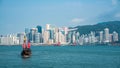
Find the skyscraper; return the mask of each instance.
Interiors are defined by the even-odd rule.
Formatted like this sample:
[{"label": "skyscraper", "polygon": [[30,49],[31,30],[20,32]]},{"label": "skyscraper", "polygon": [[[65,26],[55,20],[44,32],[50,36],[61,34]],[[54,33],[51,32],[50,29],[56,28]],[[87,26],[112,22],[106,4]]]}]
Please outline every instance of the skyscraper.
[{"label": "skyscraper", "polygon": [[71,44],[72,42],[72,33],[73,32],[69,31],[67,37],[68,43]]},{"label": "skyscraper", "polygon": [[34,28],[30,29],[30,40],[33,44],[35,41],[35,33],[39,32],[38,31],[38,29],[37,28]]},{"label": "skyscraper", "polygon": [[44,43],[47,44],[49,43],[49,38],[50,34],[49,31],[45,30],[43,34]]},{"label": "skyscraper", "polygon": [[112,42],[113,40],[113,35],[111,34],[109,34],[109,42]]},{"label": "skyscraper", "polygon": [[99,42],[102,43],[103,41],[103,31],[100,31],[99,36]]},{"label": "skyscraper", "polygon": [[109,30],[110,29],[106,28],[104,30],[104,42],[107,43],[109,42]]},{"label": "skyscraper", "polygon": [[55,43],[57,44],[59,40],[58,39],[58,32],[55,32],[55,37],[54,35],[55,39]]},{"label": "skyscraper", "polygon": [[91,34],[88,34],[88,43],[91,44],[92,42],[92,38]]},{"label": "skyscraper", "polygon": [[58,43],[63,44],[65,43],[65,36],[60,30],[58,33]]},{"label": "skyscraper", "polygon": [[23,42],[25,34],[23,33],[19,33],[18,32],[17,37],[19,37],[19,44],[23,44]]},{"label": "skyscraper", "polygon": [[50,30],[52,29],[48,30],[49,32],[49,43],[53,44],[54,40],[53,42],[54,38],[54,30]]},{"label": "skyscraper", "polygon": [[38,25],[37,27],[38,31],[38,33],[42,33],[42,27]]},{"label": "skyscraper", "polygon": [[25,34],[28,40],[30,40],[30,29],[29,28],[25,28]]},{"label": "skyscraper", "polygon": [[46,24],[46,30],[49,30],[50,28],[50,24]]},{"label": "skyscraper", "polygon": [[30,33],[30,32],[29,28],[25,28],[25,32],[26,34]]},{"label": "skyscraper", "polygon": [[72,43],[76,43],[75,32],[73,32],[72,35]]},{"label": "skyscraper", "polygon": [[35,33],[35,43],[40,43],[40,33]]},{"label": "skyscraper", "polygon": [[90,31],[92,32],[90,33],[91,37],[91,43],[95,43],[96,42],[95,37],[95,32]]},{"label": "skyscraper", "polygon": [[113,40],[114,42],[118,41],[118,34],[115,30],[113,33]]},{"label": "skyscraper", "polygon": [[40,43],[43,43],[43,36],[40,32]]},{"label": "skyscraper", "polygon": [[50,36],[49,35],[50,38],[48,39],[54,39],[54,31],[53,30],[49,30]]}]

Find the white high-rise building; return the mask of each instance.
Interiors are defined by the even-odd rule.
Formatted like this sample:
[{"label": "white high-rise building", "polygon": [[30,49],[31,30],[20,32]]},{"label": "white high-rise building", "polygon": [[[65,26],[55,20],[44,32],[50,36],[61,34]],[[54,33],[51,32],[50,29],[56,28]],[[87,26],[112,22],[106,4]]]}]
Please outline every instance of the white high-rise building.
[{"label": "white high-rise building", "polygon": [[78,41],[80,34],[78,31],[76,34],[76,38]]},{"label": "white high-rise building", "polygon": [[18,33],[17,35],[19,38],[19,44],[23,44],[24,40],[25,33]]},{"label": "white high-rise building", "polygon": [[118,41],[118,34],[115,30],[113,33],[113,40],[114,42]]},{"label": "white high-rise building", "polygon": [[91,43],[95,43],[96,42],[95,37],[95,32],[91,32],[90,34],[91,38]]},{"label": "white high-rise building", "polygon": [[65,42],[66,44],[68,40],[67,39],[67,35],[69,30],[68,27],[63,27],[64,34],[65,38]]},{"label": "white high-rise building", "polygon": [[19,38],[15,35],[14,35],[11,37],[12,39],[13,44],[19,44]]},{"label": "white high-rise building", "polygon": [[76,38],[76,44],[79,44],[79,40],[80,34],[81,33],[77,32],[75,38],[76,36],[75,40]]},{"label": "white high-rise building", "polygon": [[84,44],[84,38],[83,37],[79,37],[79,44],[82,45]]},{"label": "white high-rise building", "polygon": [[55,42],[57,45],[58,41],[59,43],[58,32],[55,32]]},{"label": "white high-rise building", "polygon": [[76,43],[75,34],[73,32],[72,39],[73,43]]},{"label": "white high-rise building", "polygon": [[110,29],[106,28],[104,30],[104,42],[107,43],[109,42],[109,30]]},{"label": "white high-rise building", "polygon": [[60,44],[65,44],[65,35],[60,31],[58,35],[58,42],[62,43]]},{"label": "white high-rise building", "polygon": [[102,43],[103,41],[103,31],[100,31],[99,36],[99,42]]},{"label": "white high-rise building", "polygon": [[46,24],[46,30],[50,30],[50,24]]},{"label": "white high-rise building", "polygon": [[40,33],[40,43],[43,43],[43,34]]},{"label": "white high-rise building", "polygon": [[35,43],[40,43],[40,33],[35,33]]},{"label": "white high-rise building", "polygon": [[65,35],[68,34],[68,27],[63,27],[64,32],[65,30]]},{"label": "white high-rise building", "polygon": [[86,38],[85,36],[84,41],[85,44],[89,42],[89,38],[87,36]]},{"label": "white high-rise building", "polygon": [[92,43],[92,38],[90,34],[88,36],[88,43]]},{"label": "white high-rise building", "polygon": [[50,34],[49,31],[45,30],[43,36],[44,42],[45,44],[49,44],[49,38]]},{"label": "white high-rise building", "polygon": [[1,37],[1,45],[6,45],[10,44],[9,41],[10,43],[9,39],[11,38],[5,37]]}]

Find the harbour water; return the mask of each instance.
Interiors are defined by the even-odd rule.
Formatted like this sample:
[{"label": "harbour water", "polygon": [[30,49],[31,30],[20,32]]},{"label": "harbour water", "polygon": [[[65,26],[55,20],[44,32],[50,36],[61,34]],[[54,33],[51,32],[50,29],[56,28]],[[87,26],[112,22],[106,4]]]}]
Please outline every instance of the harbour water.
[{"label": "harbour water", "polygon": [[20,54],[22,50],[22,47],[20,46],[0,46],[0,68],[120,68],[120,46],[32,46],[31,48],[32,52],[32,56],[29,58],[25,59],[21,58],[21,56]]}]

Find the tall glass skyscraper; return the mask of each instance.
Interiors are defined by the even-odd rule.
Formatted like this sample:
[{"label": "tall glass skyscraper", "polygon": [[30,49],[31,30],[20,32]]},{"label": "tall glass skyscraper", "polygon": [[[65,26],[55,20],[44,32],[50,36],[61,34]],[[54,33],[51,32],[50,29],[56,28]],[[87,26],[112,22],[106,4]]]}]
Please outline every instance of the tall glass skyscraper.
[{"label": "tall glass skyscraper", "polygon": [[27,38],[27,40],[30,40],[30,29],[29,28],[25,28],[25,34]]},{"label": "tall glass skyscraper", "polygon": [[39,33],[42,33],[42,27],[38,25],[37,28]]},{"label": "tall glass skyscraper", "polygon": [[53,30],[49,30],[50,35],[49,38],[50,39],[54,39],[54,31]]},{"label": "tall glass skyscraper", "polygon": [[30,29],[29,28],[25,28],[25,32],[26,34],[30,33]]},{"label": "tall glass skyscraper", "polygon": [[38,31],[38,29],[37,28],[34,28],[30,29],[30,40],[33,44],[35,41],[35,33],[39,32]]}]

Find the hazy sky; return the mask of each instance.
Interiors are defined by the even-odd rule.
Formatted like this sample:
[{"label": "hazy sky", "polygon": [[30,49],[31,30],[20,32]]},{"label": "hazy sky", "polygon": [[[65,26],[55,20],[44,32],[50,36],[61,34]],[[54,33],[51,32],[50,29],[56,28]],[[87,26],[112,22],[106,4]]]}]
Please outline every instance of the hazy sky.
[{"label": "hazy sky", "polygon": [[23,32],[25,28],[30,28],[35,27],[38,25],[45,26],[46,23],[55,25],[59,27],[64,26],[71,26],[86,25],[90,25],[105,21],[120,20],[120,0],[0,0],[0,34],[7,34],[12,33]]}]

